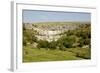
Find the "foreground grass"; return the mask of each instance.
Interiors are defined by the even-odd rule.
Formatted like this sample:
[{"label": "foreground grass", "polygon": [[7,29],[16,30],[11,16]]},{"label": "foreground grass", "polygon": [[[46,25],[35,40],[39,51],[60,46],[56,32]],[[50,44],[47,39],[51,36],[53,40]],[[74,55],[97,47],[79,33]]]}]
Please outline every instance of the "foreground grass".
[{"label": "foreground grass", "polygon": [[87,48],[68,48],[67,51],[71,52],[76,54],[77,57],[80,57],[86,59],[91,59],[91,49]]},{"label": "foreground grass", "polygon": [[77,57],[76,54],[70,51],[66,51],[56,50],[48,50],[43,48],[41,49],[34,49],[28,48],[24,48],[23,53],[23,62],[34,62],[47,61],[58,61],[71,60],[80,60],[84,58]]}]

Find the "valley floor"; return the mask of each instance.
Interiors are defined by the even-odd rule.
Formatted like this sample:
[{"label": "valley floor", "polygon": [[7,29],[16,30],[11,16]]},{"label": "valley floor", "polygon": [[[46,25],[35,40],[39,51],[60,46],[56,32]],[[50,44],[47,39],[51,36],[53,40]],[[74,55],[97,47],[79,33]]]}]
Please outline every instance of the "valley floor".
[{"label": "valley floor", "polygon": [[[71,50],[75,49],[75,48],[71,48],[71,49],[65,51],[57,50],[58,49],[54,50],[48,50],[45,48],[38,49],[24,48],[23,53],[23,62],[26,62],[24,63],[29,62],[36,62],[49,61],[60,61],[73,60],[79,60],[86,59],[84,57],[80,57],[80,53],[78,57],[78,54],[76,54],[76,51],[78,52],[82,52],[83,51],[83,55],[85,56],[85,55],[89,56],[89,54],[87,54],[91,51],[87,51],[87,48],[86,50],[82,50],[78,49],[76,47],[76,50],[73,51]],[[83,49],[82,47],[81,49]]]}]

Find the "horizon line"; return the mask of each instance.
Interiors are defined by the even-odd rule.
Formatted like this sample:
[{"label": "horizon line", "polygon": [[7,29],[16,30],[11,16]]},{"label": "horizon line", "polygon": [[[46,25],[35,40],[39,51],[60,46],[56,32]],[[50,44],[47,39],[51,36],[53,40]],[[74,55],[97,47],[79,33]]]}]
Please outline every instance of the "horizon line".
[{"label": "horizon line", "polygon": [[21,22],[24,23],[41,23],[52,22],[86,22],[91,23],[91,21],[42,21],[38,22]]}]

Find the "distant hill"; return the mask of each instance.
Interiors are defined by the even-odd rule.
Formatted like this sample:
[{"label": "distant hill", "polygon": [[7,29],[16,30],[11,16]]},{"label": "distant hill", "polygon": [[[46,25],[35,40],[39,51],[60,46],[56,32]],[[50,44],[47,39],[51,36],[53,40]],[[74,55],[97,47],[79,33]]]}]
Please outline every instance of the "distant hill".
[{"label": "distant hill", "polygon": [[90,22],[39,22],[37,23],[24,23],[26,28],[30,29],[34,28],[38,28],[44,30],[70,30],[78,28],[79,25],[86,24],[90,24]]}]

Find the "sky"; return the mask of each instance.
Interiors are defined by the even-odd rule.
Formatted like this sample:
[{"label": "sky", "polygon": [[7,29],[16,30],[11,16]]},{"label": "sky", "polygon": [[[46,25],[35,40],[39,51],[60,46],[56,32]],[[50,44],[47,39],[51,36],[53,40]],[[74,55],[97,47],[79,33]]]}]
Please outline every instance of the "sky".
[{"label": "sky", "polygon": [[76,12],[63,12],[49,11],[42,11],[36,10],[38,11],[34,10],[23,10],[22,17],[24,23],[30,23],[43,22],[64,22],[62,21],[69,22],[73,21],[78,22],[90,22],[91,20],[91,14],[90,13]]}]

